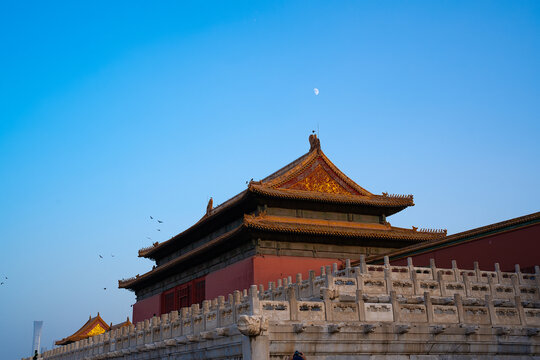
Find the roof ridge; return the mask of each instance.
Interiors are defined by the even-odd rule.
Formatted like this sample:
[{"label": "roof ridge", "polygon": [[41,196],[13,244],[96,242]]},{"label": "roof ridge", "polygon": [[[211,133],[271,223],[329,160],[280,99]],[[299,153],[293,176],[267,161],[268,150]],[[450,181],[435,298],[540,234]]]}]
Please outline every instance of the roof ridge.
[{"label": "roof ridge", "polygon": [[367,196],[348,194],[350,195],[340,194],[333,194],[320,192],[292,189],[274,188],[253,182],[249,186],[249,190],[260,194],[285,198],[302,198],[319,201],[333,203],[370,204],[376,206],[393,206],[402,207],[413,206],[414,204],[411,197],[407,196],[401,197],[385,197],[378,195]]},{"label": "roof ridge", "polygon": [[311,151],[310,151],[299,157],[288,164],[279,169],[271,174],[260,180],[263,183],[271,180],[279,176],[283,173],[287,172],[289,169],[294,167],[295,166],[311,153]]},{"label": "roof ridge", "polygon": [[[531,222],[533,223],[525,225],[528,226],[537,224],[540,219],[540,212],[536,212],[530,214],[486,225],[461,232],[449,235],[443,238],[427,243],[411,245],[385,254],[391,258],[397,256],[399,260],[403,255],[413,251],[417,252],[427,248],[429,252],[429,247],[441,245],[442,246],[447,243],[452,242],[449,246],[458,245],[453,242],[462,239],[465,241],[477,240],[476,236],[483,237],[483,234],[499,230],[503,230],[507,227],[517,226]],[[368,261],[377,261],[383,256],[379,255],[369,257]],[[470,239],[466,239],[469,237],[473,237]]]},{"label": "roof ridge", "polygon": [[437,229],[425,228],[421,228],[417,231],[419,232],[426,233],[430,233],[447,234],[447,229]]},{"label": "roof ridge", "polygon": [[263,216],[245,215],[244,225],[249,228],[278,231],[285,232],[300,233],[321,234],[343,236],[361,236],[373,238],[387,238],[402,239],[412,241],[431,241],[445,236],[445,233],[423,232],[418,232],[411,229],[396,228],[387,223],[387,229],[381,229],[364,227],[359,223],[351,223],[350,226],[339,226],[342,224],[319,224],[308,221],[312,219],[296,218],[297,224]]},{"label": "roof ridge", "polygon": [[364,196],[373,196],[374,194],[364,188],[356,183],[355,181],[350,178],[344,173],[325,155],[323,151],[319,149],[318,151],[320,155],[326,163],[331,169],[339,178],[350,186]]},{"label": "roof ridge", "polygon": [[382,192],[382,194],[380,195],[374,194],[374,196],[380,196],[384,197],[400,199],[404,199],[408,198],[410,199],[414,199],[414,195],[412,194],[390,194],[386,192]]}]

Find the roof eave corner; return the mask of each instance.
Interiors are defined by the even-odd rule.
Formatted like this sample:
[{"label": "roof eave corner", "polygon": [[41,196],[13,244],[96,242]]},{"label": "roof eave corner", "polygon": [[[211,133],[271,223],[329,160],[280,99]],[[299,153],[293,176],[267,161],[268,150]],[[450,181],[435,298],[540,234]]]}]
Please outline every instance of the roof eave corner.
[{"label": "roof eave corner", "polygon": [[133,284],[133,280],[129,279],[131,280],[118,280],[118,288],[121,289],[126,289],[132,291],[134,291]]}]

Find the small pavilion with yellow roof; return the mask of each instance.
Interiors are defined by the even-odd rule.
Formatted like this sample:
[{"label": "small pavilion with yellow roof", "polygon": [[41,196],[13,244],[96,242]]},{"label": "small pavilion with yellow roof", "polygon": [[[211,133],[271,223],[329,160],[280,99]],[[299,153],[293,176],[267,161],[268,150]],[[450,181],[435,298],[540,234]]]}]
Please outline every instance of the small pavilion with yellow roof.
[{"label": "small pavilion with yellow roof", "polygon": [[130,325],[131,323],[128,316],[127,321],[114,325],[109,325],[103,320],[98,312],[97,316],[94,317],[90,316],[87,322],[78,330],[73,334],[61,340],[56,341],[54,345],[65,345],[81,340],[94,336],[102,334],[108,331],[116,329],[121,327]]}]

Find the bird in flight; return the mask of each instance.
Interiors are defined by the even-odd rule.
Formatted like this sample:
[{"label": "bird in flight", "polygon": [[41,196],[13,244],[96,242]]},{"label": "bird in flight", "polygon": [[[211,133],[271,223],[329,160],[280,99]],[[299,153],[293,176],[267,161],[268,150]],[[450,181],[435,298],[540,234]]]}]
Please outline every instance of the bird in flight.
[{"label": "bird in flight", "polygon": [[149,236],[145,237],[150,240],[152,240],[151,237],[147,237]]},{"label": "bird in flight", "polygon": [[0,285],[3,285],[4,283],[5,282],[1,282]]},{"label": "bird in flight", "polygon": [[98,256],[102,259],[104,257],[101,255]]},{"label": "bird in flight", "polygon": [[157,229],[157,231],[162,231],[159,229]]},{"label": "bird in flight", "polygon": [[150,219],[154,219],[151,215],[150,218]]},{"label": "bird in flight", "polygon": [[163,221],[159,220],[158,221],[157,219],[158,223],[163,223]]},{"label": "bird in flight", "polygon": [[103,289],[106,290],[106,288]]},{"label": "bird in flight", "polygon": [[113,254],[111,254],[111,257],[115,257],[115,255]]}]

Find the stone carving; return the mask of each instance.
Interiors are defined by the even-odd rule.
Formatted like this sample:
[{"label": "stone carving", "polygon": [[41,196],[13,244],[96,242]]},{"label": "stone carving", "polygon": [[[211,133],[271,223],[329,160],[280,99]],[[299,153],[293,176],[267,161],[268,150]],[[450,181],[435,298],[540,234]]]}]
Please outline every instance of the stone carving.
[{"label": "stone carving", "polygon": [[508,335],[511,331],[511,328],[509,327],[504,326],[500,326],[498,327],[494,327],[495,333],[500,336]]},{"label": "stone carving", "polygon": [[305,324],[303,323],[296,323],[294,324],[293,325],[293,332],[299,334],[297,333],[301,333],[305,331]]},{"label": "stone carving", "polygon": [[220,336],[225,337],[230,335],[230,329],[228,328],[217,328],[216,331],[217,335]]},{"label": "stone carving", "polygon": [[461,327],[464,329],[465,333],[465,335],[469,335],[477,333],[479,329],[479,326],[477,325],[470,325],[460,324],[460,328]]},{"label": "stone carving", "polygon": [[168,340],[164,340],[166,341],[164,342],[166,346],[175,346],[176,344],[176,340],[174,339],[166,339]]},{"label": "stone carving", "polygon": [[340,331],[343,326],[343,324],[329,324],[328,327],[328,332],[331,333],[336,333]]},{"label": "stone carving", "polygon": [[189,341],[186,336],[183,336],[175,338],[177,344],[187,344]]},{"label": "stone carving", "polygon": [[441,333],[445,331],[447,327],[444,325],[435,325],[437,326],[432,326],[430,327],[430,331],[431,333],[436,335]]},{"label": "stone carving", "polygon": [[262,331],[267,329],[267,321],[260,316],[241,315],[238,320],[237,323],[238,330],[245,336],[255,336],[259,335]]},{"label": "stone carving", "polygon": [[367,334],[374,332],[379,325],[380,327],[380,324],[364,324],[362,328],[364,333]]},{"label": "stone carving", "polygon": [[197,342],[201,341],[201,339],[199,335],[188,335],[186,336],[188,341],[191,342]]},{"label": "stone carving", "polygon": [[395,332],[398,334],[403,334],[409,332],[409,331],[411,328],[412,327],[408,324],[399,324],[395,326]]}]

